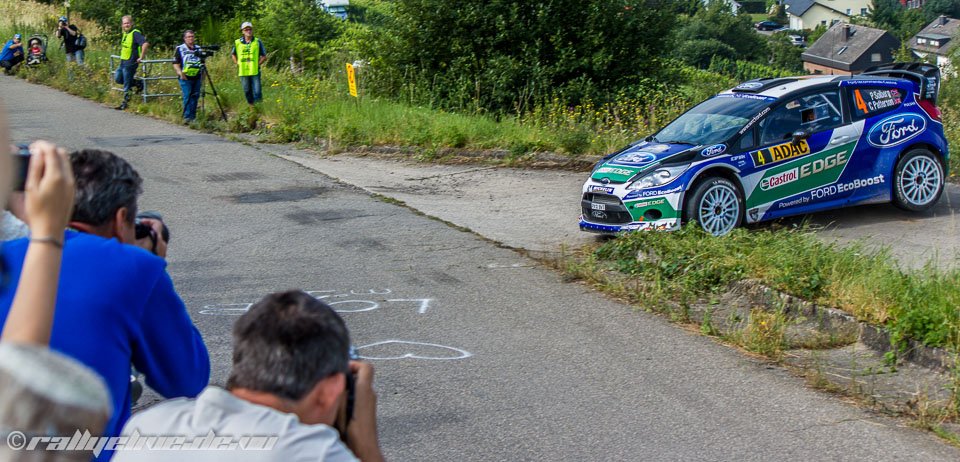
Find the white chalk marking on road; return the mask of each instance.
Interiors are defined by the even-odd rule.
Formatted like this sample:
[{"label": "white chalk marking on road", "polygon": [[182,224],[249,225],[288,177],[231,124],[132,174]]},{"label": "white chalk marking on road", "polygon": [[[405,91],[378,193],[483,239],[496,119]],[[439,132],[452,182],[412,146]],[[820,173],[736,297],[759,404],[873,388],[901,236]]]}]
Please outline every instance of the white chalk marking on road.
[{"label": "white chalk marking on road", "polygon": [[[421,359],[424,360],[457,360],[471,357],[473,354],[465,350],[453,347],[436,344],[398,340],[387,340],[358,347],[357,352],[362,359],[373,360]],[[400,356],[385,356],[381,357],[375,356],[366,356],[360,352],[364,349],[371,348],[389,344],[397,344],[432,347],[455,351],[459,356],[453,357],[422,356],[414,353],[405,353]]]}]

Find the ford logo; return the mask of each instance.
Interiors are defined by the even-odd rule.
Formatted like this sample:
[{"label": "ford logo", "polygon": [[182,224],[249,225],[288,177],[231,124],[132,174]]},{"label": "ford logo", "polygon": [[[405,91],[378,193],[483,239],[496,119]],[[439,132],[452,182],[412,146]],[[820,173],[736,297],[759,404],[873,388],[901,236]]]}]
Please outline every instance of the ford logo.
[{"label": "ford logo", "polygon": [[925,119],[917,114],[906,113],[888,117],[875,124],[868,134],[867,139],[870,144],[876,147],[889,147],[898,145],[906,142],[921,134],[924,130],[926,125]]},{"label": "ford logo", "polygon": [[643,165],[648,164],[656,160],[656,156],[648,152],[644,152],[630,152],[622,154],[615,159],[615,162],[620,164],[637,165]]},{"label": "ford logo", "polygon": [[710,157],[718,155],[724,153],[726,150],[726,144],[718,144],[706,148],[701,151],[701,156],[706,157]]},{"label": "ford logo", "polygon": [[744,82],[737,86],[736,89],[747,90],[753,90],[761,88],[763,84],[759,82]]}]

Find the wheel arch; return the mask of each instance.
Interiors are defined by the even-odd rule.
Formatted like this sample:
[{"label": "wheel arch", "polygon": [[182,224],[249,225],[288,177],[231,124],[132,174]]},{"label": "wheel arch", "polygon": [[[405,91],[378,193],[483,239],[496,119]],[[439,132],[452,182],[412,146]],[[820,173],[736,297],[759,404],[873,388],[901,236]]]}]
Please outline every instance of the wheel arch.
[{"label": "wheel arch", "polygon": [[904,155],[914,149],[925,149],[933,153],[939,162],[944,173],[944,178],[949,177],[948,164],[942,151],[933,144],[926,142],[919,142],[910,144],[901,150],[892,164],[892,168],[895,170],[897,164]]},{"label": "wheel arch", "polygon": [[684,190],[680,199],[681,219],[684,224],[689,221],[686,214],[688,195],[694,191],[700,183],[711,177],[718,176],[729,180],[738,190],[745,203],[746,201],[744,189],[736,170],[732,167],[722,164],[717,164],[705,168],[695,174],[695,176],[690,180],[689,187]]}]

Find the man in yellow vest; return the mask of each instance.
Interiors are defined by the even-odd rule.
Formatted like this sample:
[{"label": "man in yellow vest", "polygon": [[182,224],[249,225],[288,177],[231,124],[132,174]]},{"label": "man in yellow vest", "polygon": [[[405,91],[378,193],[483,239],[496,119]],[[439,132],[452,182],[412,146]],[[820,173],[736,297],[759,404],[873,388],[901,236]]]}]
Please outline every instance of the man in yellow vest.
[{"label": "man in yellow vest", "polygon": [[267,59],[265,49],[261,41],[253,36],[252,26],[251,22],[245,22],[240,26],[243,36],[235,41],[232,57],[234,63],[238,65],[238,72],[247,102],[252,105],[261,100],[262,96],[260,69]]},{"label": "man in yellow vest", "polygon": [[134,79],[139,64],[145,57],[149,44],[141,32],[133,26],[132,16],[127,15],[122,17],[122,27],[123,31],[120,54],[121,62],[115,73],[114,79],[117,84],[122,84],[124,93],[123,101],[116,109],[123,110],[127,108],[130,96],[130,87],[135,86],[139,91],[143,92],[143,82]]}]

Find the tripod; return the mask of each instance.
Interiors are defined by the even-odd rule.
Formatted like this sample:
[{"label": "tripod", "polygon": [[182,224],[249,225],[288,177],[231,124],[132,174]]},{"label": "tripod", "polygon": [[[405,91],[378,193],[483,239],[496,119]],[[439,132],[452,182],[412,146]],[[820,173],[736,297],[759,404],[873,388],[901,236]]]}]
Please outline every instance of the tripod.
[{"label": "tripod", "polygon": [[[201,81],[206,77],[206,83],[208,83],[220,111],[221,118],[225,123],[227,119],[220,99],[211,76],[208,74],[205,62],[205,58],[201,58],[200,69],[201,77]],[[206,85],[201,82],[200,100],[200,110],[204,112],[204,104],[206,92]]]}]

